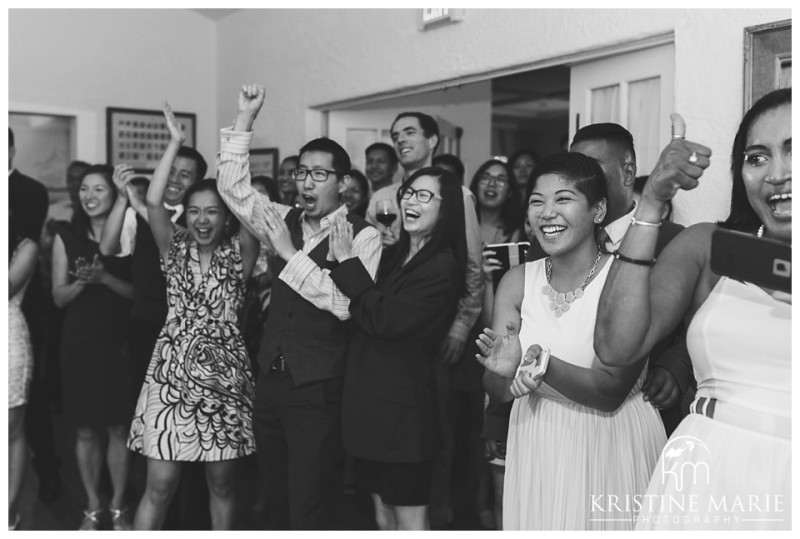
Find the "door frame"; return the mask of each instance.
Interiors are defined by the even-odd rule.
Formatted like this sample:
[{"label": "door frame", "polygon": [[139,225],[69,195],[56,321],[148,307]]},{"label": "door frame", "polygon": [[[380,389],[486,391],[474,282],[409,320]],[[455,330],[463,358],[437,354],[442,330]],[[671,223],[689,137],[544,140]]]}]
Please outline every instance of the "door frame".
[{"label": "door frame", "polygon": [[470,75],[421,84],[408,86],[353,98],[322,103],[310,107],[311,110],[323,113],[323,131],[327,132],[327,111],[347,109],[358,106],[371,104],[394,98],[404,97],[437,90],[444,91],[450,88],[493,79],[499,77],[556,66],[569,66],[576,64],[629,52],[637,51],[675,42],[675,32],[671,30],[635,39],[612,43],[606,45],[578,50],[574,52],[522,64],[494,69]]}]

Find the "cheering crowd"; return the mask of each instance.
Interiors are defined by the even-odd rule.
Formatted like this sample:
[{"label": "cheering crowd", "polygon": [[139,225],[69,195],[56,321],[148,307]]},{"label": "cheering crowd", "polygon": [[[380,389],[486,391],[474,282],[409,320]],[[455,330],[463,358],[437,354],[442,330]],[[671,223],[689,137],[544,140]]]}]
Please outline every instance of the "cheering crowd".
[{"label": "cheering crowd", "polygon": [[[710,148],[686,138],[684,120],[673,114],[671,139],[652,172],[637,170],[634,137],[618,123],[592,124],[579,129],[565,151],[542,158],[530,149],[487,158],[469,180],[458,156],[436,153],[440,130],[434,118],[421,112],[401,112],[390,127],[392,145],[378,142],[366,148],[366,171],[354,170],[346,150],[329,138],[313,139],[281,163],[279,177],[250,176],[249,155],[254,123],[266,99],[263,86],[245,85],[239,91],[235,123],[221,130],[215,177],[207,178],[207,161],[185,142],[170,105],[163,107],[170,141],[149,181],[128,165],[72,163],[73,219],[46,227],[47,195],[44,186],[13,169],[14,141],[9,129],[9,530],[20,527],[20,500],[30,446],[41,490],[58,471],[51,441],[40,435],[50,427],[36,369],[44,354],[58,356],[64,417],[76,433],[75,456],[87,502],[79,529],[96,531],[107,514],[114,530],[162,530],[173,500],[188,476],[199,474],[208,487],[207,508],[212,530],[236,529],[235,471],[245,457],[256,454],[259,503],[272,529],[329,529],[335,489],[370,493],[378,530],[444,529],[453,519],[452,473],[455,452],[467,452],[467,490],[481,524],[488,529],[789,529],[791,525],[791,295],[714,273],[710,266],[711,237],[720,228],[791,244],[791,89],[774,91],[759,100],[745,115],[733,141],[731,211],[726,221],[682,227],[667,219],[676,192],[695,188],[712,159]],[[509,269],[498,254],[509,244],[521,244],[525,260]],[[131,482],[144,484],[138,501],[126,497]],[[100,477],[107,466],[112,491],[106,493]],[[144,477],[136,478],[135,459],[146,461]]]}]

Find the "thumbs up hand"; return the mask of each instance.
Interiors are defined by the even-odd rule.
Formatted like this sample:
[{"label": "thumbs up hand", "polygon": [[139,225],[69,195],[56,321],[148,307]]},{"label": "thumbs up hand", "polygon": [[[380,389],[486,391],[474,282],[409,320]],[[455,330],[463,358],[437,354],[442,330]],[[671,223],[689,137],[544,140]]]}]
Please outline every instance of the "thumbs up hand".
[{"label": "thumbs up hand", "polygon": [[658,162],[649,177],[642,196],[660,203],[671,200],[679,189],[690,190],[695,188],[699,184],[698,180],[710,163],[711,149],[700,144],[685,139],[686,125],[682,117],[675,112],[671,115],[672,131],[672,141],[663,149]]}]

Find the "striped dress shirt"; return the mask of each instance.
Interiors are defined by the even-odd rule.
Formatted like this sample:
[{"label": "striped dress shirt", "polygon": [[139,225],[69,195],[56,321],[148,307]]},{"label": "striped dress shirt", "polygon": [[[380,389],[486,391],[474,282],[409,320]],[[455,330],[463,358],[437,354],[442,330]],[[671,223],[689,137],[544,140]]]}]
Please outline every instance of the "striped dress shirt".
[{"label": "striped dress shirt", "polygon": [[[268,238],[265,208],[269,205],[278,210],[283,219],[292,207],[270,201],[268,196],[260,193],[250,185],[249,150],[253,132],[238,132],[226,127],[221,132],[220,151],[217,156],[218,188],[223,200],[244,226],[262,242],[266,242]],[[308,222],[304,213],[301,218],[303,247],[290,258],[278,277],[305,299],[318,308],[330,312],[342,321],[350,318],[349,308],[350,300],[331,280],[329,270],[320,268],[308,255],[321,241],[327,240],[330,226],[336,217],[347,213],[346,207],[342,205],[321,220],[319,230],[315,232]],[[353,239],[352,254],[358,257],[374,281],[379,264],[382,248],[380,234],[374,227],[366,227]]]}]

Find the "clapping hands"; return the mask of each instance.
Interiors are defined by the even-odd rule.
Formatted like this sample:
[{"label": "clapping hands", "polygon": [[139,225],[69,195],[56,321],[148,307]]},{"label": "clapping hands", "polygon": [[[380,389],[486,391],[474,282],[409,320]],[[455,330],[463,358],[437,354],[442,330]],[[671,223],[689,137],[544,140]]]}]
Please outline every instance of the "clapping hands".
[{"label": "clapping hands", "polygon": [[352,257],[353,235],[353,227],[351,223],[347,221],[344,216],[338,216],[331,225],[329,236],[329,250],[337,262],[341,262]]}]

